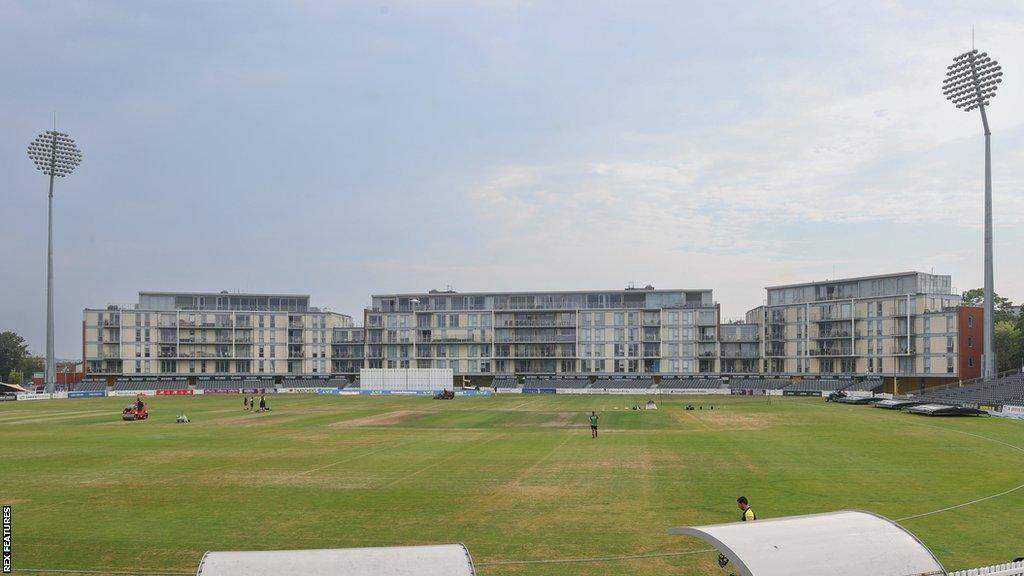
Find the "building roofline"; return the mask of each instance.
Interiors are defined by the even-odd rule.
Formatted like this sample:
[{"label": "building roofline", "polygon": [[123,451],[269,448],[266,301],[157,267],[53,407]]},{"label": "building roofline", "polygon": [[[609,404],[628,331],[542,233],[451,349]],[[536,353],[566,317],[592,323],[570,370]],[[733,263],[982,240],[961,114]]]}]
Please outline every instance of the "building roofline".
[{"label": "building roofline", "polygon": [[82,312],[140,312],[163,313],[204,313],[208,314],[227,313],[261,313],[268,314],[272,313],[293,314],[330,314],[354,319],[353,315],[345,313],[328,310],[321,307],[312,307],[308,309],[299,311],[277,310],[233,309],[172,309],[144,308],[136,304],[126,305],[112,304],[105,307],[84,307]]},{"label": "building roofline", "polygon": [[765,287],[766,290],[807,286],[826,284],[834,284],[893,277],[921,274],[932,276],[942,276],[951,277],[951,275],[930,273],[917,271],[900,272],[854,277],[796,283],[770,286]]},{"label": "building roofline", "polygon": [[169,296],[223,296],[268,297],[311,298],[309,294],[262,293],[238,292],[213,292],[165,291],[139,291],[138,294],[141,298],[142,295]]},{"label": "building roofline", "polygon": [[371,298],[386,297],[456,296],[516,295],[556,294],[561,295],[592,294],[648,293],[708,292],[714,292],[711,288],[650,289],[636,288],[634,289],[602,290],[573,290],[569,291],[549,290],[507,291],[485,291],[463,292],[455,291],[449,292],[441,291],[433,293],[426,292],[404,293],[371,294]]}]

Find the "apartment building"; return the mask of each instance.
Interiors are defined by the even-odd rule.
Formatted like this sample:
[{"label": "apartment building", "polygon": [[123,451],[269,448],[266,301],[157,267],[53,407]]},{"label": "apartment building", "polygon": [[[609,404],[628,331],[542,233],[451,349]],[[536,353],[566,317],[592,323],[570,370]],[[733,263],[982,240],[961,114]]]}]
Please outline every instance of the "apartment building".
[{"label": "apartment building", "polygon": [[766,304],[747,313],[747,322],[760,325],[761,371],[765,373],[792,375],[847,375],[910,379],[918,385],[929,385],[954,379],[968,379],[980,376],[982,341],[983,308],[961,306],[960,296],[952,293],[950,276],[913,272],[900,273],[767,287]]},{"label": "apartment building", "polygon": [[372,306],[365,311],[367,367],[400,368],[451,368],[456,374],[471,375],[526,373],[712,373],[718,371],[718,333],[719,311],[710,290],[659,290],[650,287],[608,291],[459,293],[450,291],[372,296]]},{"label": "apartment building", "polygon": [[756,323],[742,322],[722,323],[719,328],[719,342],[720,372],[728,374],[755,374],[761,372],[761,352],[760,325]]},{"label": "apartment building", "polygon": [[651,287],[598,291],[478,292],[432,291],[420,293],[373,295],[363,314],[363,327],[354,326],[351,317],[310,306],[308,295],[141,292],[137,304],[84,310],[83,355],[87,379],[148,376],[203,377],[207,375],[272,376],[305,375],[355,375],[362,368],[447,368],[469,378],[503,374],[767,374],[794,377],[878,377],[922,386],[980,376],[984,310],[961,305],[948,276],[908,272],[767,287],[765,304],[746,313],[746,321],[723,323],[711,289],[655,289]]},{"label": "apartment building", "polygon": [[[336,367],[347,368],[349,364],[334,365],[333,355],[339,334],[352,333],[352,317],[309,306],[309,295],[213,293],[140,292],[138,302],[127,306],[113,305],[100,309],[86,309],[83,313],[83,356],[86,374],[91,378],[141,376],[259,375],[330,374]],[[338,352],[350,347],[342,344]]]}]

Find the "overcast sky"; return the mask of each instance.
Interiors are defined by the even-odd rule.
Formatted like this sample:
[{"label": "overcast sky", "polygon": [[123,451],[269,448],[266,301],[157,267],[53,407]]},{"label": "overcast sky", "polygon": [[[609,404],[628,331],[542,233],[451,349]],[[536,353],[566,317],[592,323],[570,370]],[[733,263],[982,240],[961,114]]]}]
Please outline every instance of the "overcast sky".
[{"label": "overcast sky", "polygon": [[452,287],[458,290],[615,289],[632,282],[664,288],[713,288],[727,319],[761,303],[765,285],[911,270],[951,274],[958,290],[982,285],[983,142],[979,116],[955,110],[941,95],[941,81],[953,56],[970,48],[973,22],[979,47],[1001,62],[1007,77],[990,109],[994,155],[996,290],[1024,301],[1024,35],[1024,9],[1019,2],[677,2],[189,2],[0,0],[0,202],[2,206],[0,330],[16,330],[40,353],[45,345],[46,181],[25,155],[26,144],[53,122],[77,139],[86,158],[77,172],[57,185],[55,209],[57,352],[60,357],[80,357],[82,308],[133,302],[139,290],[308,292],[317,304],[360,318],[370,294]]}]

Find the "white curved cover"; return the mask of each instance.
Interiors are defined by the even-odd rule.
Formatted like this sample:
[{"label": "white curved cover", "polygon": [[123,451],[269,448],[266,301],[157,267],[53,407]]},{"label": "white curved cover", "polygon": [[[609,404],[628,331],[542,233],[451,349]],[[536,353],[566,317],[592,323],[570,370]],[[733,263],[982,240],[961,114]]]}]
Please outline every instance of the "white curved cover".
[{"label": "white curved cover", "polygon": [[197,576],[424,576],[475,576],[472,560],[466,547],[461,544],[449,545],[276,551],[224,552],[206,552],[198,570]]},{"label": "white curved cover", "polygon": [[732,570],[741,576],[904,576],[946,575],[943,567],[927,548],[909,532],[884,517],[861,511],[840,511],[831,513],[695,527],[671,528],[669,534],[696,536],[713,545],[730,560]]}]

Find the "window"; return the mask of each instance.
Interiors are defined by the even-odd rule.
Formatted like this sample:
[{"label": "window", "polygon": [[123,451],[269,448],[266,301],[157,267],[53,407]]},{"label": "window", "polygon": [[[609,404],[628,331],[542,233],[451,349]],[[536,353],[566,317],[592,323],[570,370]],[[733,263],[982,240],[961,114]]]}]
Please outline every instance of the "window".
[{"label": "window", "polygon": [[968,361],[968,366],[972,368],[973,368],[975,364],[974,360],[974,356],[969,356]]},{"label": "window", "polygon": [[969,315],[968,318],[968,326],[969,328],[973,327],[973,315]]},{"label": "window", "polygon": [[974,348],[974,340],[973,336],[969,336],[968,339],[968,348]]}]

